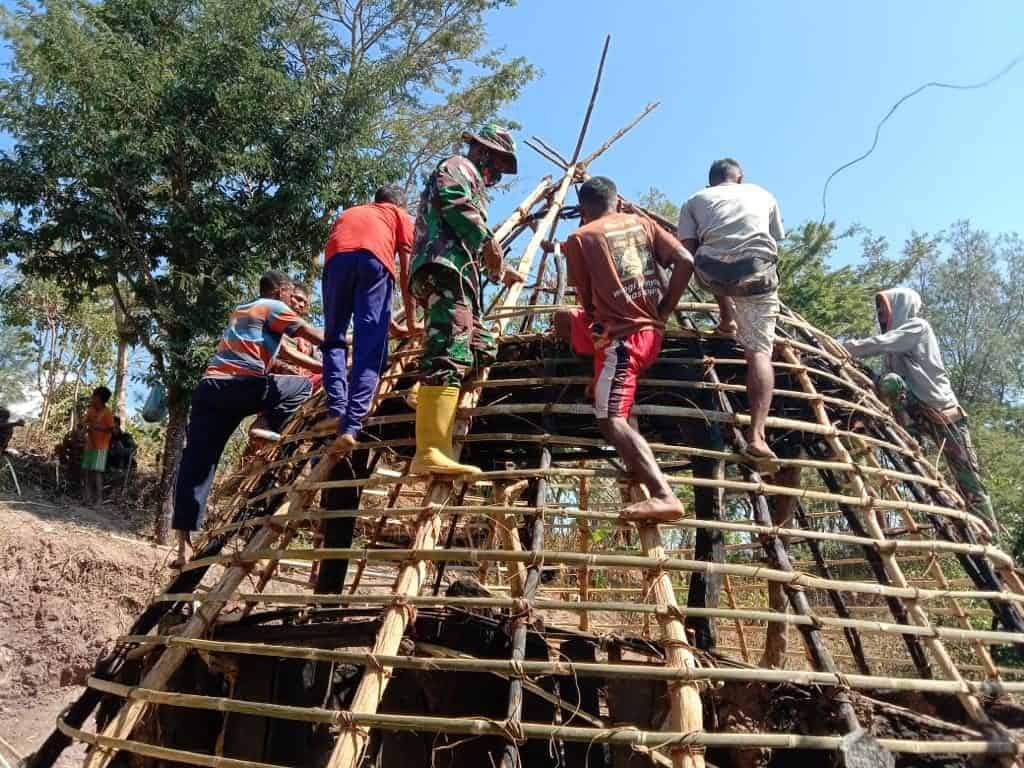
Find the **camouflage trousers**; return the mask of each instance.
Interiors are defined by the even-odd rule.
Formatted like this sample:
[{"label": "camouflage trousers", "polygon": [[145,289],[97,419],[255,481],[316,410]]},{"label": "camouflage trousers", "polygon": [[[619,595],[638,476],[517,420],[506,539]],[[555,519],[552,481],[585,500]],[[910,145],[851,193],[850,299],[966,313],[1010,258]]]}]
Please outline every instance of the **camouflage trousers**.
[{"label": "camouflage trousers", "polygon": [[[996,526],[994,511],[982,477],[981,469],[971,437],[968,420],[965,415],[950,423],[929,414],[929,410],[906,389],[905,383],[900,380],[894,382],[900,391],[899,395],[888,397],[883,393],[883,399],[890,403],[899,418],[909,426],[919,439],[923,436],[928,436],[942,452],[949,472],[968,510],[985,521],[994,531],[998,530]],[[889,378],[895,377],[895,374],[889,374]]]},{"label": "camouflage trousers", "polygon": [[420,379],[423,384],[434,386],[460,386],[471,371],[489,366],[496,360],[497,344],[493,335],[482,325],[479,295],[474,286],[450,269],[432,269],[425,275],[417,275],[416,296],[425,308],[425,337],[420,364]]},{"label": "camouflage trousers", "polygon": [[968,420],[965,416],[953,423],[947,424],[934,422],[923,416],[922,420],[936,445],[941,447],[949,471],[969,511],[981,518],[991,527],[995,525],[995,517],[990,498],[985,487],[977,455],[971,439]]}]

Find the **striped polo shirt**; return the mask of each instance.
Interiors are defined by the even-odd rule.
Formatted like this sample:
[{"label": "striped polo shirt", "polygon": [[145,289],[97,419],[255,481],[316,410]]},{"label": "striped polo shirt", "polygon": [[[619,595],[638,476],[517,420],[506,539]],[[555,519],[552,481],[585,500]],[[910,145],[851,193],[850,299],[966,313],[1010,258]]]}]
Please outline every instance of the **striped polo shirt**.
[{"label": "striped polo shirt", "polygon": [[292,336],[305,322],[281,300],[261,298],[235,308],[220,342],[203,376],[214,378],[225,378],[235,376],[260,376],[267,375],[277,355],[283,334]]}]

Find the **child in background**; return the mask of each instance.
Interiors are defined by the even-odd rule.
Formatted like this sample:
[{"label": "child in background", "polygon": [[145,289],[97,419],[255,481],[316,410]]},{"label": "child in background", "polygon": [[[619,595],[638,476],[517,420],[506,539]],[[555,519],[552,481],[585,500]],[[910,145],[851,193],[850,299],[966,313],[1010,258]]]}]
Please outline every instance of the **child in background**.
[{"label": "child in background", "polygon": [[106,469],[108,452],[114,425],[114,415],[107,405],[112,393],[107,387],[99,386],[92,393],[89,405],[85,413],[86,443],[81,466],[83,471],[82,484],[84,501],[87,505],[98,506],[103,502],[103,475]]}]

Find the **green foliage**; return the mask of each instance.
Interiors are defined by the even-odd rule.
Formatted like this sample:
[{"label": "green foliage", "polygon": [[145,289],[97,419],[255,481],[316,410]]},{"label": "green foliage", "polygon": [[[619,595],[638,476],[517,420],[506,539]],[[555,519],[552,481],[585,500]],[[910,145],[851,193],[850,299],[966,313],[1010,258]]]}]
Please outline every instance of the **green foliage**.
[{"label": "green foliage", "polygon": [[27,398],[32,382],[30,368],[32,357],[31,336],[26,330],[0,323],[0,405],[7,405],[20,402]]},{"label": "green foliage", "polygon": [[1024,375],[1024,284],[1020,279],[1024,266],[1024,242],[1017,234],[997,235],[972,228],[968,221],[957,221],[948,231],[937,236],[914,235],[908,243],[906,251],[920,254],[915,267],[915,287],[921,293],[926,313],[937,335],[954,389],[962,401],[969,403],[998,403],[1007,405],[1019,403]]},{"label": "green foliage", "polygon": [[464,124],[491,116],[533,73],[525,62],[481,51],[485,35],[480,13],[504,3],[480,0],[440,4],[427,0],[396,4],[263,0],[240,3],[230,0],[51,0],[5,16],[3,29],[14,50],[13,75],[0,84],[0,126],[15,137],[15,148],[0,159],[0,197],[12,207],[11,216],[0,229],[0,243],[26,273],[53,279],[76,299],[100,285],[127,286],[136,301],[129,318],[165,384],[193,384],[232,305],[253,292],[257,276],[270,266],[309,270],[337,207],[363,201],[378,183],[403,177],[457,137]]},{"label": "green foliage", "polygon": [[978,404],[970,409],[972,438],[984,473],[986,487],[990,495],[997,518],[1008,531],[1004,545],[1019,559],[1024,557],[1024,407],[993,404]]},{"label": "green foliage", "polygon": [[[875,325],[873,296],[878,290],[898,284],[910,274],[913,264],[904,259],[891,260],[886,257],[886,243],[884,238],[875,238],[861,228],[851,228],[837,235],[834,224],[821,225],[815,222],[808,222],[790,232],[779,248],[780,295],[787,305],[814,325],[836,336],[858,336],[872,333]],[[863,264],[834,268],[830,264],[840,241],[862,235]]]},{"label": "green foliage", "polygon": [[89,299],[74,303],[69,301],[63,288],[53,281],[35,277],[17,279],[8,273],[0,282],[0,338],[9,339],[10,347],[0,347],[0,357],[9,349],[12,362],[0,362],[5,370],[0,382],[10,380],[21,400],[33,389],[41,399],[41,421],[45,429],[55,405],[59,405],[61,413],[70,414],[74,398],[91,385],[108,384],[112,378],[116,345],[116,330],[113,315],[113,305],[109,290],[99,290]]},{"label": "green foliage", "polygon": [[679,220],[680,207],[676,204],[663,192],[659,189],[652,186],[643,194],[638,198],[637,202],[644,208],[665,218],[674,224]]},{"label": "green foliage", "polygon": [[26,275],[53,282],[73,307],[103,285],[115,293],[121,338],[138,340],[149,352],[155,377],[167,385],[170,411],[163,461],[162,492],[166,495],[183,439],[188,389],[197,381],[233,305],[255,293],[258,276],[270,266],[301,272],[308,283],[337,208],[365,201],[377,184],[404,179],[410,184],[418,170],[455,142],[465,126],[491,119],[534,74],[527,62],[484,49],[483,13],[507,5],[510,0],[366,0],[355,4],[331,0],[24,0],[17,11],[3,11],[0,24],[14,54],[10,76],[0,81],[0,129],[13,137],[13,149],[0,154],[0,201],[9,206],[0,228],[0,252]]}]

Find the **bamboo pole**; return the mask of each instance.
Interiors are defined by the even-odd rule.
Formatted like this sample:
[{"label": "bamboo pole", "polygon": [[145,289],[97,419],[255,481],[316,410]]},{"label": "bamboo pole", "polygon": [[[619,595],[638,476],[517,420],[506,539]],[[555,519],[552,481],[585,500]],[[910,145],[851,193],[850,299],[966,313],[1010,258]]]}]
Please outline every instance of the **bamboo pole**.
[{"label": "bamboo pole", "polygon": [[[949,597],[966,600],[998,600],[1024,604],[1024,596],[1008,593],[972,590],[939,590],[913,586],[892,586],[871,582],[831,580],[805,573],[731,563],[719,563],[670,558],[660,567],[677,572],[691,572],[698,571],[773,581],[807,589],[836,590],[844,592],[914,600],[920,602],[945,599]],[[527,552],[516,553],[505,550],[479,550],[460,548],[440,550],[435,548],[372,550],[349,548],[324,549],[315,551],[303,549],[286,551],[264,550],[248,554],[244,552],[230,558],[210,558],[216,562],[241,562],[264,558],[289,558],[297,560],[366,558],[370,560],[400,562],[405,559],[442,560],[478,563],[488,559],[494,562],[531,562],[534,556]],[[545,553],[544,558],[549,565],[587,565],[593,568],[644,569],[659,565],[659,561],[643,556],[602,554],[552,551]],[[184,598],[168,593],[158,599],[176,601]],[[226,596],[221,593],[216,593],[219,600]],[[778,531],[768,528],[776,536]]]},{"label": "bamboo pole", "polygon": [[[558,217],[569,189],[572,183],[574,168],[570,168],[563,177],[554,193],[547,211],[532,234],[528,243],[516,267],[517,271],[524,277],[529,274],[542,242],[557,223]],[[507,308],[515,305],[522,291],[523,283],[516,283],[509,288],[505,294],[503,307]],[[503,317],[497,321],[497,328],[499,335],[504,332],[508,321],[508,317]]]},{"label": "bamboo pole", "polygon": [[[362,666],[380,664],[395,668],[432,672],[472,673],[485,672],[507,676],[520,673],[530,676],[560,676],[637,681],[702,681],[712,683],[736,683],[793,684],[851,688],[867,691],[908,691],[942,694],[955,693],[962,689],[955,681],[858,674],[838,674],[806,670],[770,670],[753,667],[698,667],[687,669],[650,664],[583,662],[552,660],[525,660],[518,664],[506,659],[485,659],[463,656],[440,659],[406,655],[374,656],[366,652],[336,650],[302,646],[288,646],[259,643],[187,639],[171,636],[140,636],[136,641],[150,645],[184,646],[204,652],[287,658]],[[984,680],[966,682],[979,695],[996,697],[1024,692],[1024,682]]]},{"label": "bamboo pole", "polygon": [[737,635],[741,656],[744,662],[750,664],[751,658],[746,639],[742,620],[739,616],[735,614],[737,610],[737,603],[731,585],[731,581],[727,575],[723,577],[723,586],[730,609],[735,615],[734,621],[734,625]]},{"label": "bamboo pole", "polygon": [[[521,480],[512,485],[495,485],[495,500],[498,507],[488,515],[492,522],[494,531],[503,548],[516,552],[524,551],[518,532],[518,522],[514,513],[508,510],[513,509],[515,500],[527,485],[528,480]],[[527,582],[527,568],[524,562],[514,562],[512,566],[512,571],[509,583],[513,597],[520,597]],[[486,583],[483,577],[480,583]]]},{"label": "bamboo pole", "polygon": [[[589,600],[590,588],[590,569],[585,565],[576,569],[579,597],[580,602],[585,603]],[[578,522],[578,531],[579,551],[584,554],[590,553],[590,529],[585,517],[579,517]],[[589,478],[580,478],[579,485],[579,509],[585,511],[589,508],[590,484]],[[590,619],[588,610],[584,610],[580,612],[579,626],[580,630],[585,632],[590,630]]]},{"label": "bamboo pole", "polygon": [[[540,562],[535,560],[529,567],[521,592],[523,605],[518,607],[512,625],[511,660],[514,665],[525,660],[526,643],[532,606],[540,581]],[[523,704],[523,679],[517,675],[510,677],[506,721],[509,725],[500,763],[503,768],[521,768],[521,759],[516,733],[518,724],[521,720]],[[532,522],[531,552],[536,558],[542,554],[544,547],[544,514],[537,511]],[[542,479],[537,481],[534,497],[534,506],[540,508],[546,503],[547,483]],[[541,468],[549,466],[552,459],[548,448],[543,448],[540,459]],[[518,531],[514,530],[514,536],[518,540]]]},{"label": "bamboo pole", "polygon": [[[667,667],[686,670],[696,669],[696,661],[687,638],[670,575],[662,568],[656,567],[646,571],[645,575],[649,585],[649,591],[659,608],[665,608],[658,616]],[[681,683],[669,684],[670,717],[668,722],[674,731],[697,733],[703,730],[703,708],[699,691],[695,685]],[[657,525],[638,523],[637,528],[644,553],[649,560],[660,562],[667,559]],[[705,768],[703,752],[677,747],[668,750],[674,768]],[[630,491],[634,501],[643,498],[637,486],[631,486]]]},{"label": "bamboo pole", "polygon": [[[421,557],[409,560],[401,569],[392,590],[392,604],[386,609],[374,646],[374,653],[380,655],[395,655],[410,619],[406,606],[408,598],[418,595],[427,577],[426,559]],[[417,524],[414,540],[415,549],[428,552],[436,546],[441,524],[441,509],[447,496],[452,492],[452,481],[433,481],[426,495],[424,513]],[[389,668],[379,666],[366,668],[349,707],[350,715],[375,713],[383,697],[390,675]],[[328,768],[355,768],[361,758],[369,737],[368,729],[354,725],[342,729],[327,764]],[[465,433],[469,427],[464,416],[456,421],[456,434]],[[475,390],[462,393],[460,404],[470,402],[479,395]],[[460,443],[456,443],[453,457],[457,460],[462,447]]]},{"label": "bamboo pole", "polygon": [[627,133],[655,109],[659,106],[659,102],[653,102],[646,105],[642,111],[631,121],[617,131],[602,144],[579,163],[581,168],[586,169],[594,160],[607,151],[610,147]]},{"label": "bamboo pole", "polygon": [[527,196],[494,232],[495,238],[502,242],[527,218],[535,205],[553,191],[551,176],[544,176],[540,182]]}]

